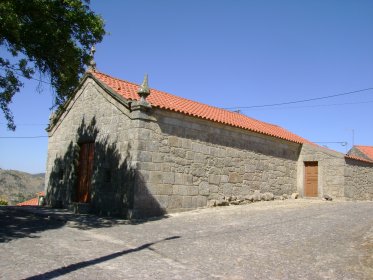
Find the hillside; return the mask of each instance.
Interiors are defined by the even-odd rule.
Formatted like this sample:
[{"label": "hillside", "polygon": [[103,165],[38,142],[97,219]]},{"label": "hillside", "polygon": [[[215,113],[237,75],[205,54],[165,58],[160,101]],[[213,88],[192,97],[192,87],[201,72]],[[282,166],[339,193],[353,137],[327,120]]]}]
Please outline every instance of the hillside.
[{"label": "hillside", "polygon": [[9,205],[14,205],[18,203],[29,199],[35,197],[36,193],[44,190],[44,173],[35,174],[31,174],[24,172],[13,170],[6,170],[0,169],[0,200],[8,201]]}]

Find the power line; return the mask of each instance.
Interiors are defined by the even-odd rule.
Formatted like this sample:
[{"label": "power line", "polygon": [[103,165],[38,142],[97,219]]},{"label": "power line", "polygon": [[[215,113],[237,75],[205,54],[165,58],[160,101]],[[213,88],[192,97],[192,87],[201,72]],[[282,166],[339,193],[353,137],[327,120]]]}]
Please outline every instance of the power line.
[{"label": "power line", "polygon": [[[278,103],[269,104],[261,105],[245,106],[229,107],[221,108],[229,110],[233,109],[242,109],[259,108],[277,106],[292,104],[308,102],[317,100],[321,100],[326,99],[342,96],[348,95],[352,94],[366,91],[373,90],[373,87],[369,88],[367,88],[359,90],[343,93],[326,96],[308,99]],[[31,77],[30,78],[18,73],[14,73],[17,75],[25,78],[30,79],[47,84],[52,85],[51,83],[38,79]],[[316,105],[313,107],[330,106],[336,105],[355,104],[361,104],[365,102],[360,102],[362,103],[352,103],[336,104]],[[1,69],[6,70],[6,68],[0,66]],[[19,71],[15,70],[13,71],[17,72]],[[370,101],[369,101],[365,103],[370,103]]]},{"label": "power line", "polygon": [[[322,104],[303,106],[293,106],[289,107],[271,108],[266,108],[270,110],[277,109],[291,109],[308,108],[325,107],[336,106],[351,105],[364,104],[373,103],[373,100],[367,100],[369,101],[355,102],[335,103],[329,104]],[[265,108],[255,108],[258,109],[267,109]]]},{"label": "power line", "polygon": [[320,97],[307,99],[292,101],[279,103],[267,104],[263,105],[243,106],[223,108],[224,109],[242,109],[257,108],[268,107],[285,105],[292,104],[307,102],[332,98],[342,96],[348,95],[365,91],[373,90],[373,87],[369,88],[367,88],[338,94],[331,95]]},{"label": "power line", "polygon": [[346,141],[342,141],[326,142],[320,142],[312,141],[313,143],[324,144],[339,144],[343,146],[345,146],[349,143]]}]

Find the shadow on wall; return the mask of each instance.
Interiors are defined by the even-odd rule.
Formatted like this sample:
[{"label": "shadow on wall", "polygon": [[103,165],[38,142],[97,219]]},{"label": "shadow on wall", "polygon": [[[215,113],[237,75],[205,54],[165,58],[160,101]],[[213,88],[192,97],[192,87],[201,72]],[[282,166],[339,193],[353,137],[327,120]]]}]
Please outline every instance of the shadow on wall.
[{"label": "shadow on wall", "polygon": [[94,117],[87,125],[84,119],[76,132],[75,138],[71,140],[63,156],[57,157],[54,161],[53,167],[49,177],[49,182],[47,188],[47,203],[53,207],[58,208],[68,208],[76,202],[81,202],[81,192],[78,191],[84,183],[82,179],[82,168],[87,168],[90,164],[83,163],[82,156],[82,147],[88,143],[93,143],[93,162],[91,165],[91,172],[86,173],[85,177],[90,183],[90,189],[88,195],[88,200],[90,208],[90,212],[101,215],[122,217],[129,218],[141,218],[161,215],[165,213],[156,200],[149,191],[141,174],[131,164],[131,146],[130,142],[117,143],[112,141],[109,135],[100,134],[96,124],[96,119]]}]

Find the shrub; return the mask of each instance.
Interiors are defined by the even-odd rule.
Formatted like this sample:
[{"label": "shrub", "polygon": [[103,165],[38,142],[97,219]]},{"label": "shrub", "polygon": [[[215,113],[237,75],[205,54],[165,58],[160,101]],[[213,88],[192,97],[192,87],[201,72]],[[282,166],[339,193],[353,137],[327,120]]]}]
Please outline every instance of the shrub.
[{"label": "shrub", "polygon": [[8,202],[4,200],[0,200],[0,206],[7,206],[8,204]]}]

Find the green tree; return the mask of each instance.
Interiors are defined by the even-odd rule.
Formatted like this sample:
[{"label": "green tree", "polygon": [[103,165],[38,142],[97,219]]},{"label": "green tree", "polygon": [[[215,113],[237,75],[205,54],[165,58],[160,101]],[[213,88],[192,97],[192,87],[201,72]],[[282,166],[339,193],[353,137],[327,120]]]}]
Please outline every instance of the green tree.
[{"label": "green tree", "polygon": [[46,76],[55,90],[55,105],[60,106],[67,100],[72,93],[91,58],[89,49],[94,45],[102,41],[105,32],[102,18],[89,9],[90,0],[0,0],[0,107],[7,121],[8,130],[16,130],[13,115],[9,107],[13,97],[22,88],[23,84],[19,77],[32,78],[35,73]]}]

